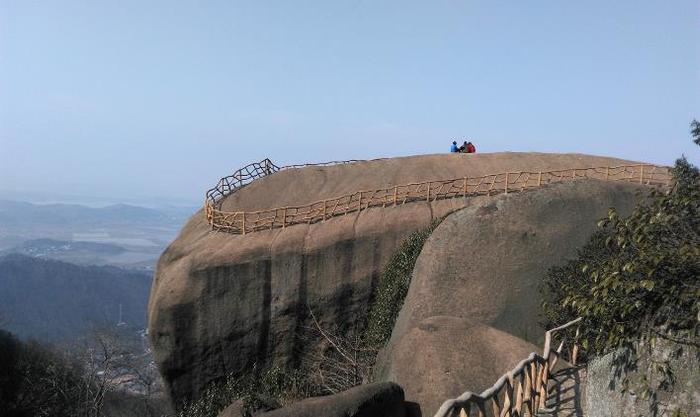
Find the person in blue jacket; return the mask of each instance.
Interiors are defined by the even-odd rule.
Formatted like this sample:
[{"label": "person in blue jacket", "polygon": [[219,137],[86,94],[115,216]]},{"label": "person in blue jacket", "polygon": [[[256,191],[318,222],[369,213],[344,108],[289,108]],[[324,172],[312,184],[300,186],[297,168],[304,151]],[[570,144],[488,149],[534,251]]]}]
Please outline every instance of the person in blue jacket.
[{"label": "person in blue jacket", "polygon": [[451,153],[455,153],[459,152],[459,147],[458,149],[457,142],[453,140],[450,150]]}]

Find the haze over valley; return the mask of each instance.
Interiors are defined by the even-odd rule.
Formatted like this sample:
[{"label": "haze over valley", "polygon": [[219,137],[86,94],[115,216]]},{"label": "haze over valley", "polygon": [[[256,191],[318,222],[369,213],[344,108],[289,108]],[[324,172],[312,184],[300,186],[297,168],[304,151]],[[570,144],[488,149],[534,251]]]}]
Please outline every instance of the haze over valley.
[{"label": "haze over valley", "polygon": [[84,265],[108,265],[145,270],[152,270],[159,255],[175,236],[187,217],[197,209],[192,206],[167,206],[152,208],[123,204],[117,204],[100,207],[90,207],[85,205],[60,203],[38,204],[18,201],[0,200],[0,253],[19,253],[32,257],[54,259]]}]

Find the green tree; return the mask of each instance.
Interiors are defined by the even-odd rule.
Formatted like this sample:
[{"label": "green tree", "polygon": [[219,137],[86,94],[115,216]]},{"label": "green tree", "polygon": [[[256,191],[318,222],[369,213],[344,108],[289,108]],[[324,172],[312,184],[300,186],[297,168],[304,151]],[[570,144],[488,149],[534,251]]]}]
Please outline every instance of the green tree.
[{"label": "green tree", "polygon": [[700,145],[700,122],[694,119],[691,123],[690,125],[691,129],[691,134],[693,138],[694,143],[698,145]]},{"label": "green tree", "polygon": [[593,353],[603,353],[622,346],[629,346],[642,339],[666,338],[682,343],[698,346],[698,322],[700,301],[700,172],[684,158],[677,160],[673,170],[673,184],[669,190],[653,190],[642,197],[630,216],[624,218],[614,209],[610,209],[608,216],[599,222],[600,229],[580,251],[577,258],[549,271],[543,290],[545,325],[551,326],[579,316],[583,317],[582,334],[584,348]]},{"label": "green tree", "polygon": [[[619,376],[622,389],[632,388],[644,398],[650,398],[650,415],[657,415],[659,391],[671,391],[675,383],[676,368],[671,359],[680,357],[683,351],[699,354],[700,338],[700,171],[683,157],[676,161],[672,171],[673,181],[669,190],[656,190],[640,195],[640,200],[631,214],[624,218],[612,207],[607,216],[599,222],[599,229],[579,252],[577,258],[549,270],[542,288],[545,326],[551,327],[578,317],[584,318],[580,328],[584,354],[590,356],[614,351],[613,362],[615,374]],[[690,127],[696,144],[700,142],[700,125],[694,120]],[[660,350],[653,349],[659,340],[663,342]]]},{"label": "green tree", "polygon": [[34,417],[49,416],[53,417],[98,416],[100,411],[99,406],[95,401],[97,394],[97,388],[85,379],[85,369],[80,361],[64,352],[42,345],[34,341],[22,342],[8,332],[0,330],[0,408],[3,412],[2,416],[15,417]]}]

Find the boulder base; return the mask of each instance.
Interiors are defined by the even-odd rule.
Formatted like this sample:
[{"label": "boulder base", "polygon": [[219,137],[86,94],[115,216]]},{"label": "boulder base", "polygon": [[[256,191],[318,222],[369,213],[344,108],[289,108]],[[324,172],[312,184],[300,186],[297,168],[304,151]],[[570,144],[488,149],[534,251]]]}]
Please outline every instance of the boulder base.
[{"label": "boulder base", "polygon": [[387,382],[358,386],[334,395],[310,398],[281,409],[259,414],[260,417],[316,417],[320,416],[329,417],[405,417],[406,413],[403,389],[396,384]]}]

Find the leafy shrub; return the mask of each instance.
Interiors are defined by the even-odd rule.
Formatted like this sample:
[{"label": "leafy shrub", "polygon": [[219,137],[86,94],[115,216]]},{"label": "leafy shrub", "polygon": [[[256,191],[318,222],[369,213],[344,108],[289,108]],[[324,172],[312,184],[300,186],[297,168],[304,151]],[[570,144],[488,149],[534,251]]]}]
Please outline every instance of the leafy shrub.
[{"label": "leafy shrub", "polygon": [[691,129],[691,135],[693,136],[693,140],[695,144],[700,145],[700,124],[697,120],[693,120],[690,125]]},{"label": "leafy shrub", "polygon": [[700,172],[684,159],[679,159],[673,171],[674,186],[666,193],[654,189],[639,202],[629,217],[621,218],[615,209],[610,209],[608,216],[599,222],[600,229],[580,251],[577,259],[550,270],[543,290],[546,325],[552,326],[582,315],[583,346],[593,352],[602,353],[635,342],[644,337],[680,337],[687,340],[697,338],[700,288]]},{"label": "leafy shrub", "polygon": [[229,375],[224,381],[211,384],[195,402],[184,404],[177,417],[216,417],[225,408],[234,402],[239,400],[243,401],[243,416],[250,416],[255,412],[261,410],[266,411],[281,407],[295,401],[320,394],[319,388],[311,383],[306,373],[299,371],[285,371],[278,367],[272,367],[262,371],[255,366],[250,372],[243,376]]},{"label": "leafy shrub", "polygon": [[[673,172],[673,184],[667,192],[653,190],[642,197],[630,215],[623,219],[613,207],[599,223],[599,229],[579,252],[576,259],[549,270],[542,289],[545,325],[549,328],[580,316],[584,319],[580,329],[584,350],[593,355],[614,351],[613,363],[615,374],[620,377],[623,391],[632,388],[643,398],[651,398],[652,414],[656,413],[658,390],[671,391],[675,383],[675,372],[670,359],[677,357],[685,350],[699,354],[700,334],[700,171],[684,158],[677,160]],[[639,364],[659,355],[654,346],[661,346],[664,360],[653,360],[646,366]],[[700,142],[700,126],[695,120],[691,127],[696,143]],[[631,371],[640,371],[633,382],[628,376]]]}]

